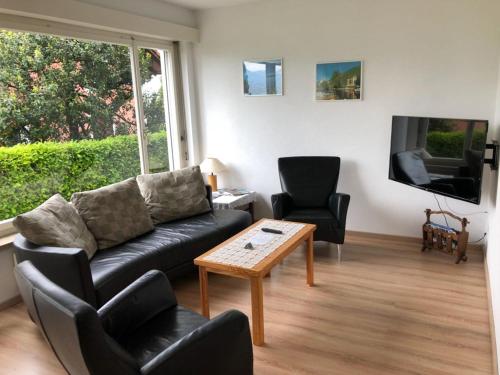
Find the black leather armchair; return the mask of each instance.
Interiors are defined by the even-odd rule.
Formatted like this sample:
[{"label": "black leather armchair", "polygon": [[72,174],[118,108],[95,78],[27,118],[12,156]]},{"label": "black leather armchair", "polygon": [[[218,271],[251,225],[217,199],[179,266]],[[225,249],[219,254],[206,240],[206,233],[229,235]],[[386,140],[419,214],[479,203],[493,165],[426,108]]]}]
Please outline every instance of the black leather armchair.
[{"label": "black leather armchair", "polygon": [[166,276],[161,271],[150,271],[131,284],[98,310],[53,283],[35,268],[31,262],[25,261],[15,267],[16,278],[21,294],[31,316],[40,329],[64,368],[71,374],[118,374],[122,375],[139,374],[253,374],[253,355],[248,320],[244,314],[235,310],[225,312],[210,321],[196,313],[179,306]]},{"label": "black leather armchair", "polygon": [[283,193],[275,194],[271,197],[274,219],[285,220],[317,224],[317,229],[314,235],[314,241],[325,241],[338,244],[339,262],[341,257],[341,246],[344,242],[347,213],[350,200],[350,195],[336,192],[340,166],[340,157],[317,157],[287,157],[278,159],[278,166],[281,185]]}]

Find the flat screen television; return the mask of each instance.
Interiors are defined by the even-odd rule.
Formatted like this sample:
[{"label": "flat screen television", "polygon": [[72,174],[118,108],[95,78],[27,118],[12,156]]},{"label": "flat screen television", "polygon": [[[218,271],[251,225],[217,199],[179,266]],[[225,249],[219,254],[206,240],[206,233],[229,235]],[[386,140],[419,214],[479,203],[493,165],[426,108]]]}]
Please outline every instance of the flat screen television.
[{"label": "flat screen television", "polygon": [[480,204],[482,176],[488,126],[488,121],[484,120],[455,119],[401,116],[393,116],[390,158],[389,179],[434,193],[462,200],[476,204]]}]

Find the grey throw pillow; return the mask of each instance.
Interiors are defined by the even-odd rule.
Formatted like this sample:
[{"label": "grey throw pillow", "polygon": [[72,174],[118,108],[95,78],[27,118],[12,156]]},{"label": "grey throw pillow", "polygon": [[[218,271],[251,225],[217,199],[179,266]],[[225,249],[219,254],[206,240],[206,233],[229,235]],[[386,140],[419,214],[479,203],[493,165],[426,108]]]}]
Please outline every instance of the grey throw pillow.
[{"label": "grey throw pillow", "polygon": [[145,200],[154,223],[157,224],[188,217],[198,214],[204,213],[210,211],[210,206],[206,196],[206,190],[199,166],[194,166],[170,172],[165,172],[153,174],[148,174],[137,176],[137,180],[141,192]]},{"label": "grey throw pillow", "polygon": [[94,255],[97,249],[97,245],[95,239],[74,207],[65,200],[60,194],[56,194],[41,205],[33,210],[20,215],[15,218],[13,222],[15,227],[26,239],[38,245],[74,248],[82,249],[86,252],[89,259]]},{"label": "grey throw pillow", "polygon": [[95,238],[99,249],[105,249],[122,243],[154,229],[148,210],[139,189],[135,178],[131,178],[124,181],[90,191],[74,193],[71,200],[80,215]]}]

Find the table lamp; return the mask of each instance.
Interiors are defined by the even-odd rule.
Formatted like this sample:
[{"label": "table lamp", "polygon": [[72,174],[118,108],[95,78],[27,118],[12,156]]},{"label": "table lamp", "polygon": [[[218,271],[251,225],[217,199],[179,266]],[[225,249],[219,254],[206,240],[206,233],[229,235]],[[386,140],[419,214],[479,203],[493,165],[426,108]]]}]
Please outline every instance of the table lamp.
[{"label": "table lamp", "polygon": [[200,168],[203,173],[207,173],[208,184],[209,184],[214,192],[218,190],[217,183],[217,177],[216,173],[218,173],[225,170],[225,166],[216,158],[207,158],[200,164]]}]

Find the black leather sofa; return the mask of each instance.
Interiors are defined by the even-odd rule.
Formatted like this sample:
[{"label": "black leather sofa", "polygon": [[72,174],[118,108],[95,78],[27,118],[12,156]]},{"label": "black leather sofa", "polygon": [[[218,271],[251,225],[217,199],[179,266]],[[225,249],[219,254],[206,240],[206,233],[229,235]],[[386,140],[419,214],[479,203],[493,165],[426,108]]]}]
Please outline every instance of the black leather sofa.
[{"label": "black leather sofa", "polygon": [[110,374],[137,375],[175,374],[180,375],[205,374],[249,375],[253,374],[253,354],[248,319],[243,313],[235,310],[227,311],[210,320],[177,304],[177,300],[165,275],[158,271],[149,271],[124,289],[98,310],[53,283],[37,270],[30,261],[25,261],[16,266],[15,273],[19,288],[30,315],[39,328],[60,362],[69,374],[106,375]]},{"label": "black leather sofa", "polygon": [[82,249],[39,246],[29,242],[20,233],[16,236],[14,244],[17,263],[28,260],[53,282],[95,307],[100,307],[128,285],[149,270],[156,269],[165,273],[171,280],[194,269],[193,259],[252,224],[250,214],[239,210],[213,210],[211,190],[207,185],[207,194],[212,210],[207,213],[176,221],[157,225],[153,231],[117,246],[97,252],[89,262],[86,254]]}]

